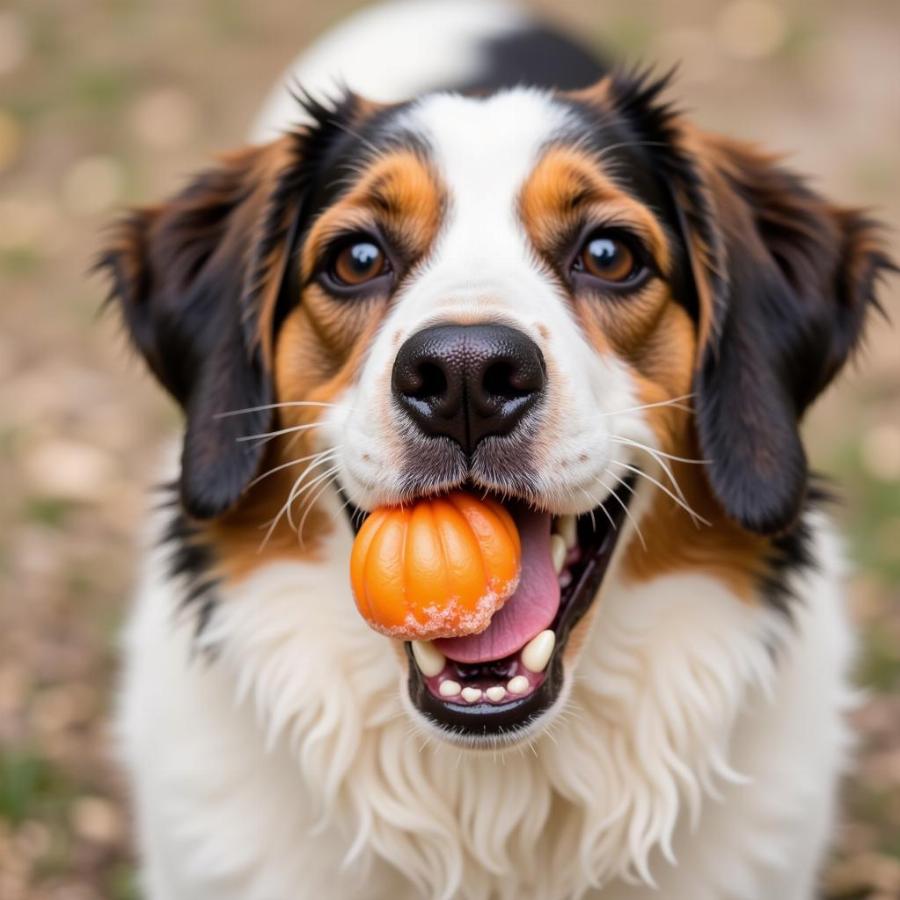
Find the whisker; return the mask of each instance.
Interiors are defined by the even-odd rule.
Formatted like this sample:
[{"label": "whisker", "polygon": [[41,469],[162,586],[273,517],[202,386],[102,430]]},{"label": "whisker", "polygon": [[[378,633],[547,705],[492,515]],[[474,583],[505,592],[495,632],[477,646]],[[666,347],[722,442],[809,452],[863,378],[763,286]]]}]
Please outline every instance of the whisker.
[{"label": "whisker", "polygon": [[596,532],[596,522],[594,512],[594,508],[598,505],[596,499],[589,494],[586,489],[582,487],[581,491],[592,505],[592,507],[589,512],[592,525],[592,530]]},{"label": "whisker", "polygon": [[682,489],[673,472],[671,466],[662,459],[653,448],[638,442],[633,442],[627,438],[623,438],[619,441],[621,445],[630,446],[643,450],[649,454],[665,473],[679,497],[682,501],[687,502]]},{"label": "whisker", "polygon": [[[305,432],[298,430],[293,435],[287,442],[285,449],[289,451],[293,450],[300,438],[303,437]],[[309,423],[312,424],[324,424],[326,423],[319,419],[316,423]]]},{"label": "whisker", "polygon": [[[631,514],[626,503],[622,499],[615,490],[607,488],[622,508],[625,515],[634,528],[644,551],[647,551],[647,545],[640,528],[636,520]],[[615,478],[618,484],[628,490],[634,496],[634,490],[628,482],[607,468],[604,473],[610,475]],[[604,481],[604,488],[606,486]]]},{"label": "whisker", "polygon": [[[359,525],[365,516],[365,511],[355,507],[355,510],[350,518],[351,522],[355,527],[359,527]],[[345,510],[352,505],[352,501],[347,497],[338,509],[338,516]]]},{"label": "whisker", "polygon": [[319,498],[337,479],[336,472],[333,477],[327,479],[314,496],[308,499],[306,505],[306,509],[300,522],[297,532],[302,547],[303,543],[303,530],[306,520]]},{"label": "whisker", "polygon": [[615,460],[612,464],[622,466],[637,475],[645,478],[655,485],[681,507],[691,516],[695,523],[700,522],[710,527],[710,522],[698,514],[684,501],[678,497],[669,489],[656,479],[641,469],[626,463]]},{"label": "whisker", "polygon": [[309,455],[283,463],[268,470],[255,478],[249,483],[248,488],[253,486],[273,474],[286,468],[320,457],[326,457],[335,453],[342,448],[342,444],[337,446]]},{"label": "whisker", "polygon": [[616,415],[640,411],[647,409],[671,406],[686,412],[692,412],[691,407],[682,405],[681,401],[692,399],[696,395],[693,393],[683,395],[667,400],[650,403],[603,413],[600,415],[607,416]]},{"label": "whisker", "polygon": [[351,505],[351,501],[347,497],[344,501],[339,508],[338,515],[342,513]]},{"label": "whisker", "polygon": [[306,493],[322,481],[322,479],[339,471],[340,466],[337,464],[324,470],[316,475],[312,480],[305,484],[302,484],[302,479],[298,479],[292,489],[288,499],[287,513],[287,517],[292,529],[297,530],[293,520],[293,505],[302,494]]},{"label": "whisker", "polygon": [[293,426],[270,432],[240,436],[235,439],[238,442],[244,442],[259,439],[263,439],[259,442],[265,442],[279,436],[296,432],[300,432],[317,427],[326,423],[320,422],[314,422],[297,426]]},{"label": "whisker", "polygon": [[603,147],[600,152],[599,157],[601,160],[608,154],[618,149],[634,147],[664,147],[668,146],[665,142],[646,140],[639,140],[637,141],[624,141]]},{"label": "whisker", "polygon": [[268,404],[222,412],[214,415],[214,418],[218,419],[272,409],[292,407],[322,407],[329,408],[337,406],[337,404],[315,401],[286,401],[282,402]]},{"label": "whisker", "polygon": [[371,141],[354,129],[348,124],[335,118],[331,118],[329,123],[334,125],[341,130],[360,141],[376,158],[381,155],[382,151]]},{"label": "whisker", "polygon": [[611,440],[615,442],[646,450],[670,460],[689,464],[704,465],[710,465],[712,460],[688,458],[671,454],[655,448],[643,444],[630,438],[618,435],[612,435]]},{"label": "whisker", "polygon": [[[618,530],[617,526],[611,515],[605,506],[605,497],[603,501],[597,499],[593,494],[588,492],[586,489],[582,488],[582,490],[591,502],[595,504],[594,508],[599,507],[603,512],[613,530],[617,532]],[[592,519],[592,525],[594,524]]]},{"label": "whisker", "polygon": [[[261,552],[266,546],[279,522],[286,512],[288,512],[289,522],[291,519],[290,508],[296,498],[302,490],[298,494],[297,489],[302,484],[302,479],[306,473],[304,472],[295,482],[291,490],[287,499],[271,522],[262,541],[258,552]],[[329,474],[337,471],[340,466],[335,466],[331,469],[325,472]],[[308,487],[315,483],[321,475],[307,486]],[[308,489],[304,486],[303,490]]]}]

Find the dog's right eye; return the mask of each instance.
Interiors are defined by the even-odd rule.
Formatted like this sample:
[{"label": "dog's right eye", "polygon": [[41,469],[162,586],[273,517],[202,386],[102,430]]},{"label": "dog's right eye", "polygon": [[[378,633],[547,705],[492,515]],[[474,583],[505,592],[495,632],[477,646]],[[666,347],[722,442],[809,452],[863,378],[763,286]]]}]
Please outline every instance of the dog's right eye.
[{"label": "dog's right eye", "polygon": [[350,240],[343,244],[334,255],[326,271],[330,281],[340,287],[352,288],[361,287],[387,273],[389,269],[387,257],[382,249],[373,239],[366,237],[359,237]]}]

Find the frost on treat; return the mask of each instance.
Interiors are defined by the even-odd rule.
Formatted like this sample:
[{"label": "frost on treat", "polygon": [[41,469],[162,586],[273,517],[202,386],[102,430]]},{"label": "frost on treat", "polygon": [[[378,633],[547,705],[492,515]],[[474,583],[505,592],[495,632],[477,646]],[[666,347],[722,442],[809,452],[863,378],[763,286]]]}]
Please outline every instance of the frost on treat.
[{"label": "frost on treat", "polygon": [[436,498],[423,498],[408,506],[377,509],[367,518],[354,542],[351,558],[351,582],[358,610],[372,628],[391,637],[422,640],[469,635],[484,631],[497,611],[516,588],[519,576],[521,551],[519,535],[512,517],[499,503],[460,492]]}]

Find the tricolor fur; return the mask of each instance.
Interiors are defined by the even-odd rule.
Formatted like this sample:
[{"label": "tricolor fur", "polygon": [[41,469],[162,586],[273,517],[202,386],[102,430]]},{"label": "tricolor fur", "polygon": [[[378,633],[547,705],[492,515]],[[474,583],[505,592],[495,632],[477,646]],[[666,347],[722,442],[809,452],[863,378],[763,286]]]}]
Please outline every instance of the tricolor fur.
[{"label": "tricolor fur", "polygon": [[[465,3],[390,6],[350,23],[297,65],[311,90],[331,71],[354,87],[331,100],[274,96],[256,134],[285,133],[231,154],[165,205],[134,211],[103,258],[133,343],[186,414],[186,432],[171,501],[153,516],[141,590],[129,630],[120,722],[124,758],[132,780],[147,895],[155,900],[331,898],[534,898],[810,900],[834,822],[836,782],[847,760],[847,671],[853,647],[841,597],[841,552],[809,477],[799,420],[858,345],[879,274],[891,267],[870,220],[827,202],[765,152],[693,128],[663,97],[666,80],[594,70],[588,54],[504,6]],[[430,713],[411,652],[368,629],[353,607],[347,571],[352,531],[342,505],[360,512],[464,484],[561,516],[617,515],[617,542],[597,598],[590,597],[554,657],[555,694],[526,721],[479,734]],[[508,325],[540,348],[547,384],[534,410],[510,433],[488,437],[472,449],[419,433],[396,400],[391,378],[399,348],[425,328],[443,323]],[[580,247],[596,231],[623,238],[641,275],[605,288],[576,265]],[[331,275],[336,252],[355,234],[372,235],[387,256],[385,272],[350,290]],[[409,32],[423,13],[428,23],[433,73],[409,63]],[[372,43],[413,80],[402,84],[364,71]]]}]

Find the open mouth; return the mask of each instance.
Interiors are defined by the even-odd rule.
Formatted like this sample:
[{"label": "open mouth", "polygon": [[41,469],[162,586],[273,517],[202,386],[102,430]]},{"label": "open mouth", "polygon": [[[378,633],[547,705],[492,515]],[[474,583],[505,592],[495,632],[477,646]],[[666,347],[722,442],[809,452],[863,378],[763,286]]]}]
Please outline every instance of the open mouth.
[{"label": "open mouth", "polygon": [[[556,701],[563,686],[563,651],[573,629],[592,604],[607,571],[633,491],[632,481],[626,481],[596,509],[580,516],[552,516],[517,503],[503,503],[516,521],[522,544],[522,570],[518,588],[494,616],[488,628],[479,634],[404,644],[409,658],[409,695],[414,706],[432,723],[463,740],[512,738],[542,716]],[[355,528],[361,524],[361,517],[355,511],[350,516]]]}]

